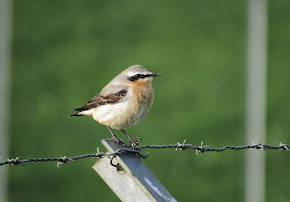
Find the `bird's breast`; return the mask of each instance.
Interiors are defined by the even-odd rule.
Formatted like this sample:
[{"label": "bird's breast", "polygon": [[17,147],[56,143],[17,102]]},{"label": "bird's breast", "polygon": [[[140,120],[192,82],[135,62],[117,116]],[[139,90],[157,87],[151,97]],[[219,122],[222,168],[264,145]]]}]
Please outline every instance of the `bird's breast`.
[{"label": "bird's breast", "polygon": [[96,108],[93,117],[95,120],[102,124],[107,125],[115,129],[125,129],[129,127],[137,124],[144,119],[150,110],[153,103],[154,96],[154,92],[151,84],[145,88],[143,86],[139,86],[135,85],[130,87],[127,95],[123,99],[118,102],[113,104],[103,105]]}]

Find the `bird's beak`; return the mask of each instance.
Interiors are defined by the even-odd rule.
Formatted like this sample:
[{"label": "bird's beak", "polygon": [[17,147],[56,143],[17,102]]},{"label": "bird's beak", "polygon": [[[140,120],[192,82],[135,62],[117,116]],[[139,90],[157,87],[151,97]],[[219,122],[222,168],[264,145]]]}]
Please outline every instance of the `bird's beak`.
[{"label": "bird's beak", "polygon": [[152,73],[152,77],[154,77],[162,75],[162,73]]}]

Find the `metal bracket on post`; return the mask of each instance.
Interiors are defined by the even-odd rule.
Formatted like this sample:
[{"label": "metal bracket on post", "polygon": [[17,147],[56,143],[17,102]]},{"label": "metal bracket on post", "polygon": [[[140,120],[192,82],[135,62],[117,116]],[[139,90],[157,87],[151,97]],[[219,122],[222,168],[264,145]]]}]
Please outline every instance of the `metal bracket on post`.
[{"label": "metal bracket on post", "polygon": [[[161,183],[146,166],[139,158],[136,154],[130,153],[125,153],[120,155],[119,155],[114,158],[125,171],[117,171],[116,167],[112,166],[109,158],[103,158],[96,162],[93,168],[101,177],[108,185],[117,196],[123,201],[167,201],[177,201],[166,189]],[[113,153],[120,149],[126,148],[120,144],[116,144],[114,140],[110,139],[106,139],[101,141],[104,146],[108,149],[108,153]]]}]

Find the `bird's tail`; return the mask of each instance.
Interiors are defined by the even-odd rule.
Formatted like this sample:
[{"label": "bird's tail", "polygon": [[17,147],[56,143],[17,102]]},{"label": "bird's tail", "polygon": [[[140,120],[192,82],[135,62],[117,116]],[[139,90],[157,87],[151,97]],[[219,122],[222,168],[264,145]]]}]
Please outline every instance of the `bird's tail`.
[{"label": "bird's tail", "polygon": [[74,114],[69,115],[72,116],[84,116],[78,112]]}]

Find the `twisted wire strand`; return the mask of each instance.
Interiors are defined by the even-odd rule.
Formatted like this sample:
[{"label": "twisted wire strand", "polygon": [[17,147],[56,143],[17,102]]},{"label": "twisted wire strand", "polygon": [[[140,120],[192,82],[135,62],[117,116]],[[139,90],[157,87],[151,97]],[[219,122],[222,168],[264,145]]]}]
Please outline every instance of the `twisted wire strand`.
[{"label": "twisted wire strand", "polygon": [[200,146],[196,146],[192,144],[187,144],[185,139],[181,145],[179,142],[177,144],[161,145],[145,145],[135,148],[131,148],[133,147],[128,148],[120,149],[113,153],[107,154],[99,151],[99,148],[97,148],[97,153],[93,154],[89,154],[72,157],[66,157],[66,156],[58,158],[32,158],[21,160],[18,157],[14,159],[8,159],[4,162],[0,162],[0,166],[7,165],[20,165],[24,166],[24,163],[35,162],[57,162],[57,168],[59,165],[67,163],[69,161],[74,161],[87,158],[95,158],[114,157],[118,155],[121,155],[126,152],[133,153],[137,155],[142,158],[147,158],[149,154],[144,154],[140,153],[141,150],[146,149],[162,149],[173,148],[177,150],[181,150],[192,149],[196,150],[196,154],[200,153],[209,152],[221,152],[227,150],[235,150],[254,149],[275,150],[285,150],[290,151],[290,145],[280,143],[280,145],[278,146],[266,145],[268,144],[253,143],[252,145],[232,146],[226,146],[219,148],[213,148],[209,146],[204,146],[202,141]]}]

